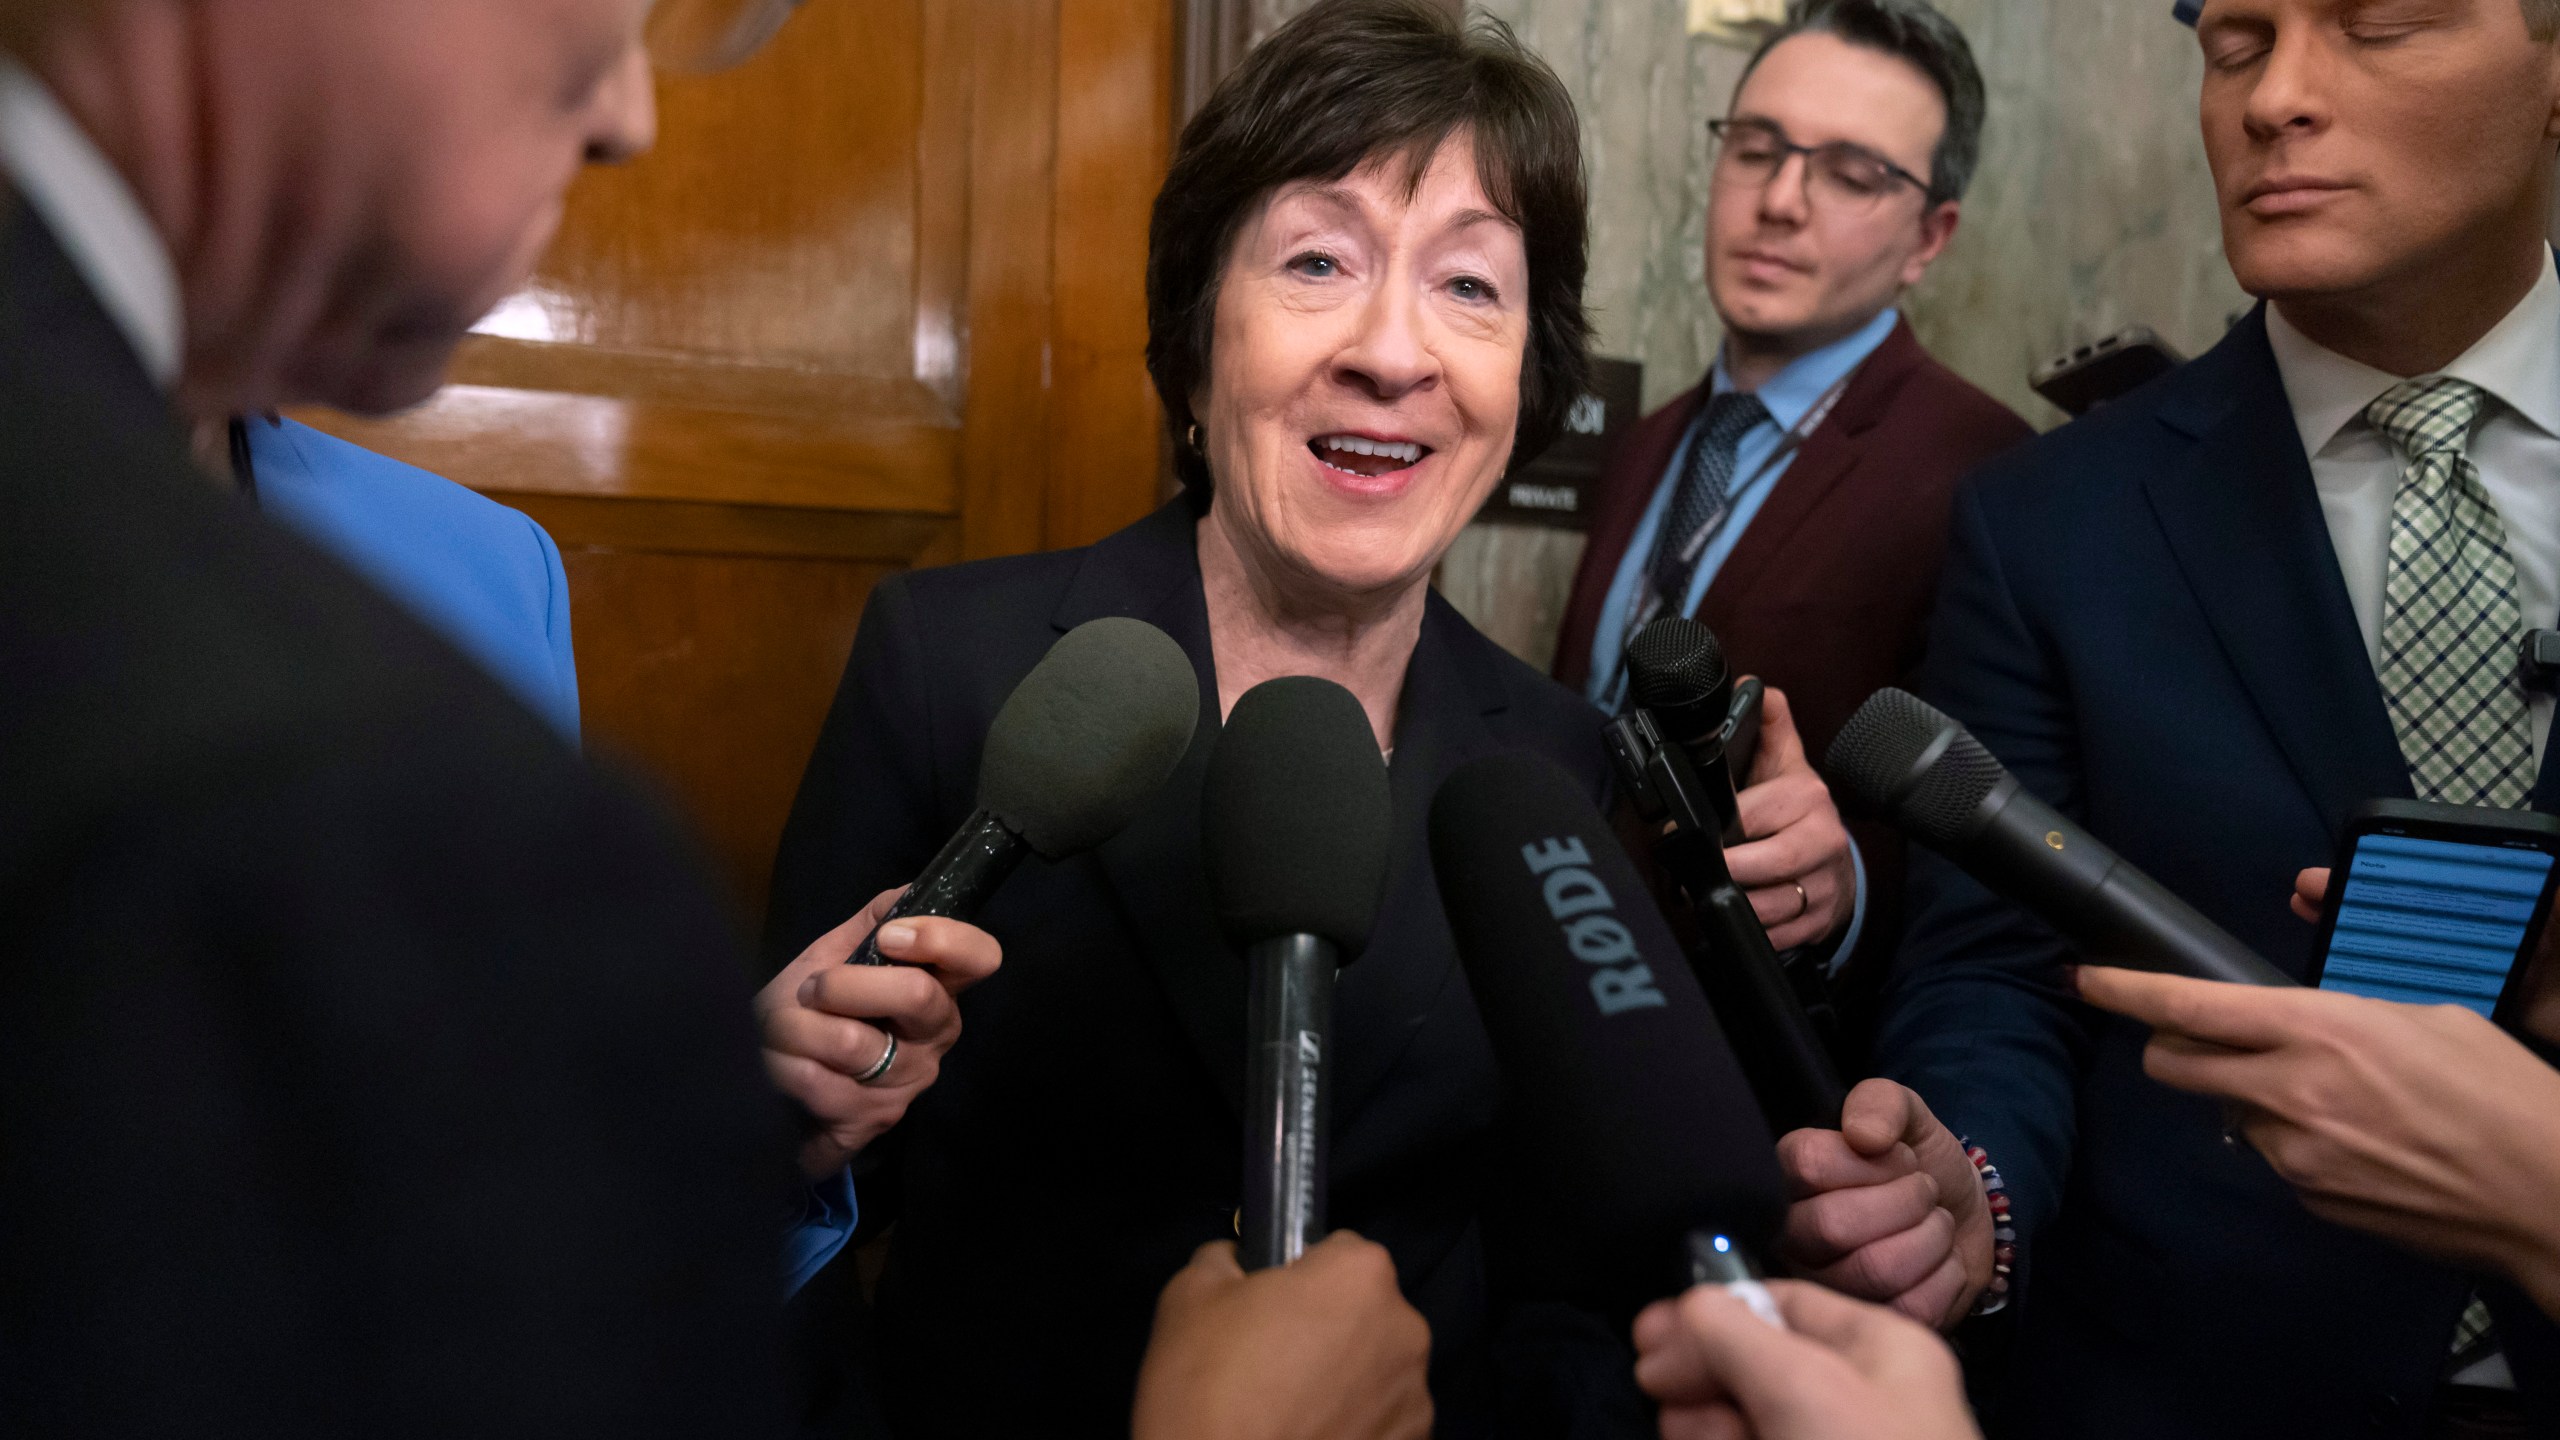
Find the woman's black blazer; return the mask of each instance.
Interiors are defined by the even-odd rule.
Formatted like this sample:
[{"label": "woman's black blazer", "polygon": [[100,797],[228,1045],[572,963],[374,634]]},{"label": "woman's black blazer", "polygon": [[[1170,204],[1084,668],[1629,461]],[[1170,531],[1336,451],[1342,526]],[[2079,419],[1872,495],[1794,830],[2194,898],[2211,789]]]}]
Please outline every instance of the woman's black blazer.
[{"label": "woman's black blazer", "polygon": [[[1201,730],[1176,775],[1127,830],[1096,852],[1056,866],[1032,857],[980,919],[1005,947],[1003,970],[964,999],[965,1031],[934,1086],[872,1154],[859,1186],[867,1231],[896,1222],[877,1298],[872,1381],[898,1437],[1122,1435],[1157,1292],[1202,1242],[1231,1236],[1240,1192],[1245,965],[1214,924],[1201,861],[1200,790],[1219,715],[1191,506],[1179,500],[1092,547],[895,576],[878,585],[794,806],[777,860],[767,942],[777,965],[887,887],[912,879],[972,810],[981,745],[998,707],[1061,633],[1098,616],[1134,616],[1164,629],[1192,658],[1202,690]],[[1482,1189],[1527,1160],[1486,1154],[1497,1091],[1491,1052],[1456,957],[1429,864],[1426,819],[1435,788],[1461,762],[1512,748],[1544,752],[1601,795],[1606,771],[1596,710],[1492,644],[1433,593],[1399,705],[1391,779],[1396,843],[1388,891],[1368,949],[1344,971],[1337,995],[1330,1219],[1390,1248],[1406,1294],[1431,1320],[1444,1434],[1464,1432],[1480,1403],[1486,1295],[1473,1217]]]}]

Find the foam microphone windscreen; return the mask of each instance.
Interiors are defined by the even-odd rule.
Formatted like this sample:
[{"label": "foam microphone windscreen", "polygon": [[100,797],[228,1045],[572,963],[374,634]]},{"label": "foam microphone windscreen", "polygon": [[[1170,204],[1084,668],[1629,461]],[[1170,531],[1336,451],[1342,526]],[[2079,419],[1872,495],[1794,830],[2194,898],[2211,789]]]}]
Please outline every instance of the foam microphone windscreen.
[{"label": "foam microphone windscreen", "polygon": [[1200,688],[1189,658],[1168,635],[1141,620],[1111,616],[1086,622],[1059,639],[1010,695],[992,723],[983,752],[977,799],[1042,856],[1054,861],[1092,848],[1120,831],[1172,773],[1187,751],[1199,718]]},{"label": "foam microphone windscreen", "polygon": [[1912,840],[1943,849],[1971,837],[1983,824],[1981,804],[2006,771],[1977,739],[1950,717],[1905,691],[1888,688],[1874,693],[1840,730],[1824,758],[1823,773],[1855,803],[1890,817]]},{"label": "foam microphone windscreen", "polygon": [[1771,1134],[1721,1027],[1642,881],[1581,785],[1545,758],[1516,752],[1471,761],[1445,780],[1431,807],[1431,852],[1444,905],[1502,1076],[1502,1216],[1489,1216],[1489,1251],[1507,1291],[1623,1311],[1683,1289],[1686,1232],[1711,1227],[1765,1253],[1786,1207]]},{"label": "foam microphone windscreen", "polygon": [[1383,896],[1390,856],[1391,806],[1387,769],[1365,710],[1345,688],[1317,677],[1283,677],[1253,687],[1235,703],[1212,753],[1203,796],[1204,857],[1215,911],[1225,932],[1239,947],[1287,935],[1310,934],[1332,941],[1348,959],[1363,947]]}]

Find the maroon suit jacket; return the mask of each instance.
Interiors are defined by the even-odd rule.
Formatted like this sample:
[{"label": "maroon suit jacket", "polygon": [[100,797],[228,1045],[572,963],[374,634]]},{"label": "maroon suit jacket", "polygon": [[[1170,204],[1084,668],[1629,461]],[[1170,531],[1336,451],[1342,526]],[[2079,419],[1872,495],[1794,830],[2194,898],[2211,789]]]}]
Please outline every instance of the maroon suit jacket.
[{"label": "maroon suit jacket", "polygon": [[[1818,762],[1856,707],[1882,686],[1909,686],[1921,661],[1955,487],[1976,465],[2034,434],[2014,412],[1935,361],[1900,320],[1856,373],[1828,418],[1809,436],[1703,595],[1697,617],[1720,637],[1736,675],[1756,675],[1785,694],[1808,753]],[[1554,668],[1556,678],[1579,692],[1587,682],[1594,632],[1622,556],[1708,388],[1703,383],[1636,424],[1604,464],[1589,538],[1567,607]],[[1862,1062],[1878,996],[1901,930],[1903,857],[1899,837],[1873,821],[1849,825],[1867,862],[1869,903],[1865,930],[1835,989],[1850,1063]]]},{"label": "maroon suit jacket", "polygon": [[[1818,760],[1838,730],[1874,689],[1908,682],[1920,658],[1955,485],[1979,463],[2034,433],[2016,414],[1930,357],[1903,320],[1862,365],[1828,418],[1810,435],[1704,594],[1697,617],[1718,635],[1737,674],[1756,675],[1785,692],[1809,753]],[[1570,688],[1584,688],[1599,615],[1627,545],[1707,389],[1703,383],[1636,424],[1603,466],[1589,540],[1566,609],[1553,673]]]}]

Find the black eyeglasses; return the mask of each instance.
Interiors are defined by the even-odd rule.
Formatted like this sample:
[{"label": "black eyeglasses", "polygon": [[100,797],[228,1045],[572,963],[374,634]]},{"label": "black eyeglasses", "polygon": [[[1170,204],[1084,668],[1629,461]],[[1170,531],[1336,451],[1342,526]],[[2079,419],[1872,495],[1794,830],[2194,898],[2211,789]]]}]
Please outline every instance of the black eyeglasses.
[{"label": "black eyeglasses", "polygon": [[1757,188],[1769,184],[1794,156],[1805,156],[1807,192],[1821,202],[1843,208],[1869,208],[1904,183],[1927,195],[1931,185],[1873,150],[1850,142],[1836,141],[1814,146],[1797,145],[1773,122],[1755,119],[1720,119],[1709,122],[1709,130],[1718,142],[1717,175],[1733,183]]}]

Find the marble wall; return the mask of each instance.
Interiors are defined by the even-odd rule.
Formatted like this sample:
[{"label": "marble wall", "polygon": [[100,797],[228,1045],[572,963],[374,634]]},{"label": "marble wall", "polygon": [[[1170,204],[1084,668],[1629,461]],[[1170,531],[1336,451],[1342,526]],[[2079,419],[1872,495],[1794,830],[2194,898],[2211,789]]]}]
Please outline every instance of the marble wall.
[{"label": "marble wall", "polygon": [[[2029,391],[2025,377],[2041,360],[2132,323],[2148,324],[2188,354],[2209,346],[2246,299],[2227,275],[2193,111],[2201,67],[2192,33],[2170,19],[2168,0],[1940,0],[1973,41],[1992,99],[1984,156],[1955,245],[1905,307],[1922,339],[1954,368],[2043,427],[2063,418]],[[1590,300],[1602,352],[1643,362],[1647,405],[1659,404],[1697,380],[1720,334],[1702,285],[1703,215],[1708,162],[1705,121],[1723,112],[1746,56],[1687,37],[1680,0],[1488,0],[1482,8],[1506,21],[1557,70],[1582,110],[1592,198]],[[1477,525],[1443,565],[1443,590],[1493,635],[1542,664],[1580,542],[1554,533]]]},{"label": "marble wall", "polygon": [[[1949,365],[2044,429],[2065,418],[2029,390],[2026,376],[2042,361],[2131,324],[2145,324],[2188,355],[2209,347],[2248,300],[2227,274],[2194,111],[2202,67],[2193,33],[2171,19],[2169,0],[1936,0],[1973,42],[1991,99],[1984,151],[1956,242],[1904,307],[1921,337]],[[1580,107],[1591,194],[1591,267],[1587,292],[1601,353],[1642,361],[1648,408],[1686,389],[1703,373],[1720,333],[1701,281],[1708,120],[1723,112],[1747,56],[1686,35],[1686,0],[1480,0],[1555,68]],[[1442,566],[1439,583],[1452,601],[1498,640],[1543,667],[1582,542],[1570,533],[1508,525],[1471,525]],[[1306,0],[1249,0],[1256,38],[1301,9]]]},{"label": "marble wall", "polygon": [[1983,159],[1956,244],[1906,306],[1917,331],[1942,359],[2042,427],[2064,418],[2026,389],[2027,372],[2062,351],[2132,324],[2148,324],[2184,353],[2196,354],[2216,342],[2231,317],[2250,303],[2223,263],[2214,196],[2194,113],[2202,68],[2193,33],[2171,20],[2166,4],[2033,0],[1943,0],[1942,8],[1967,31],[1984,72],[1992,106]]}]

